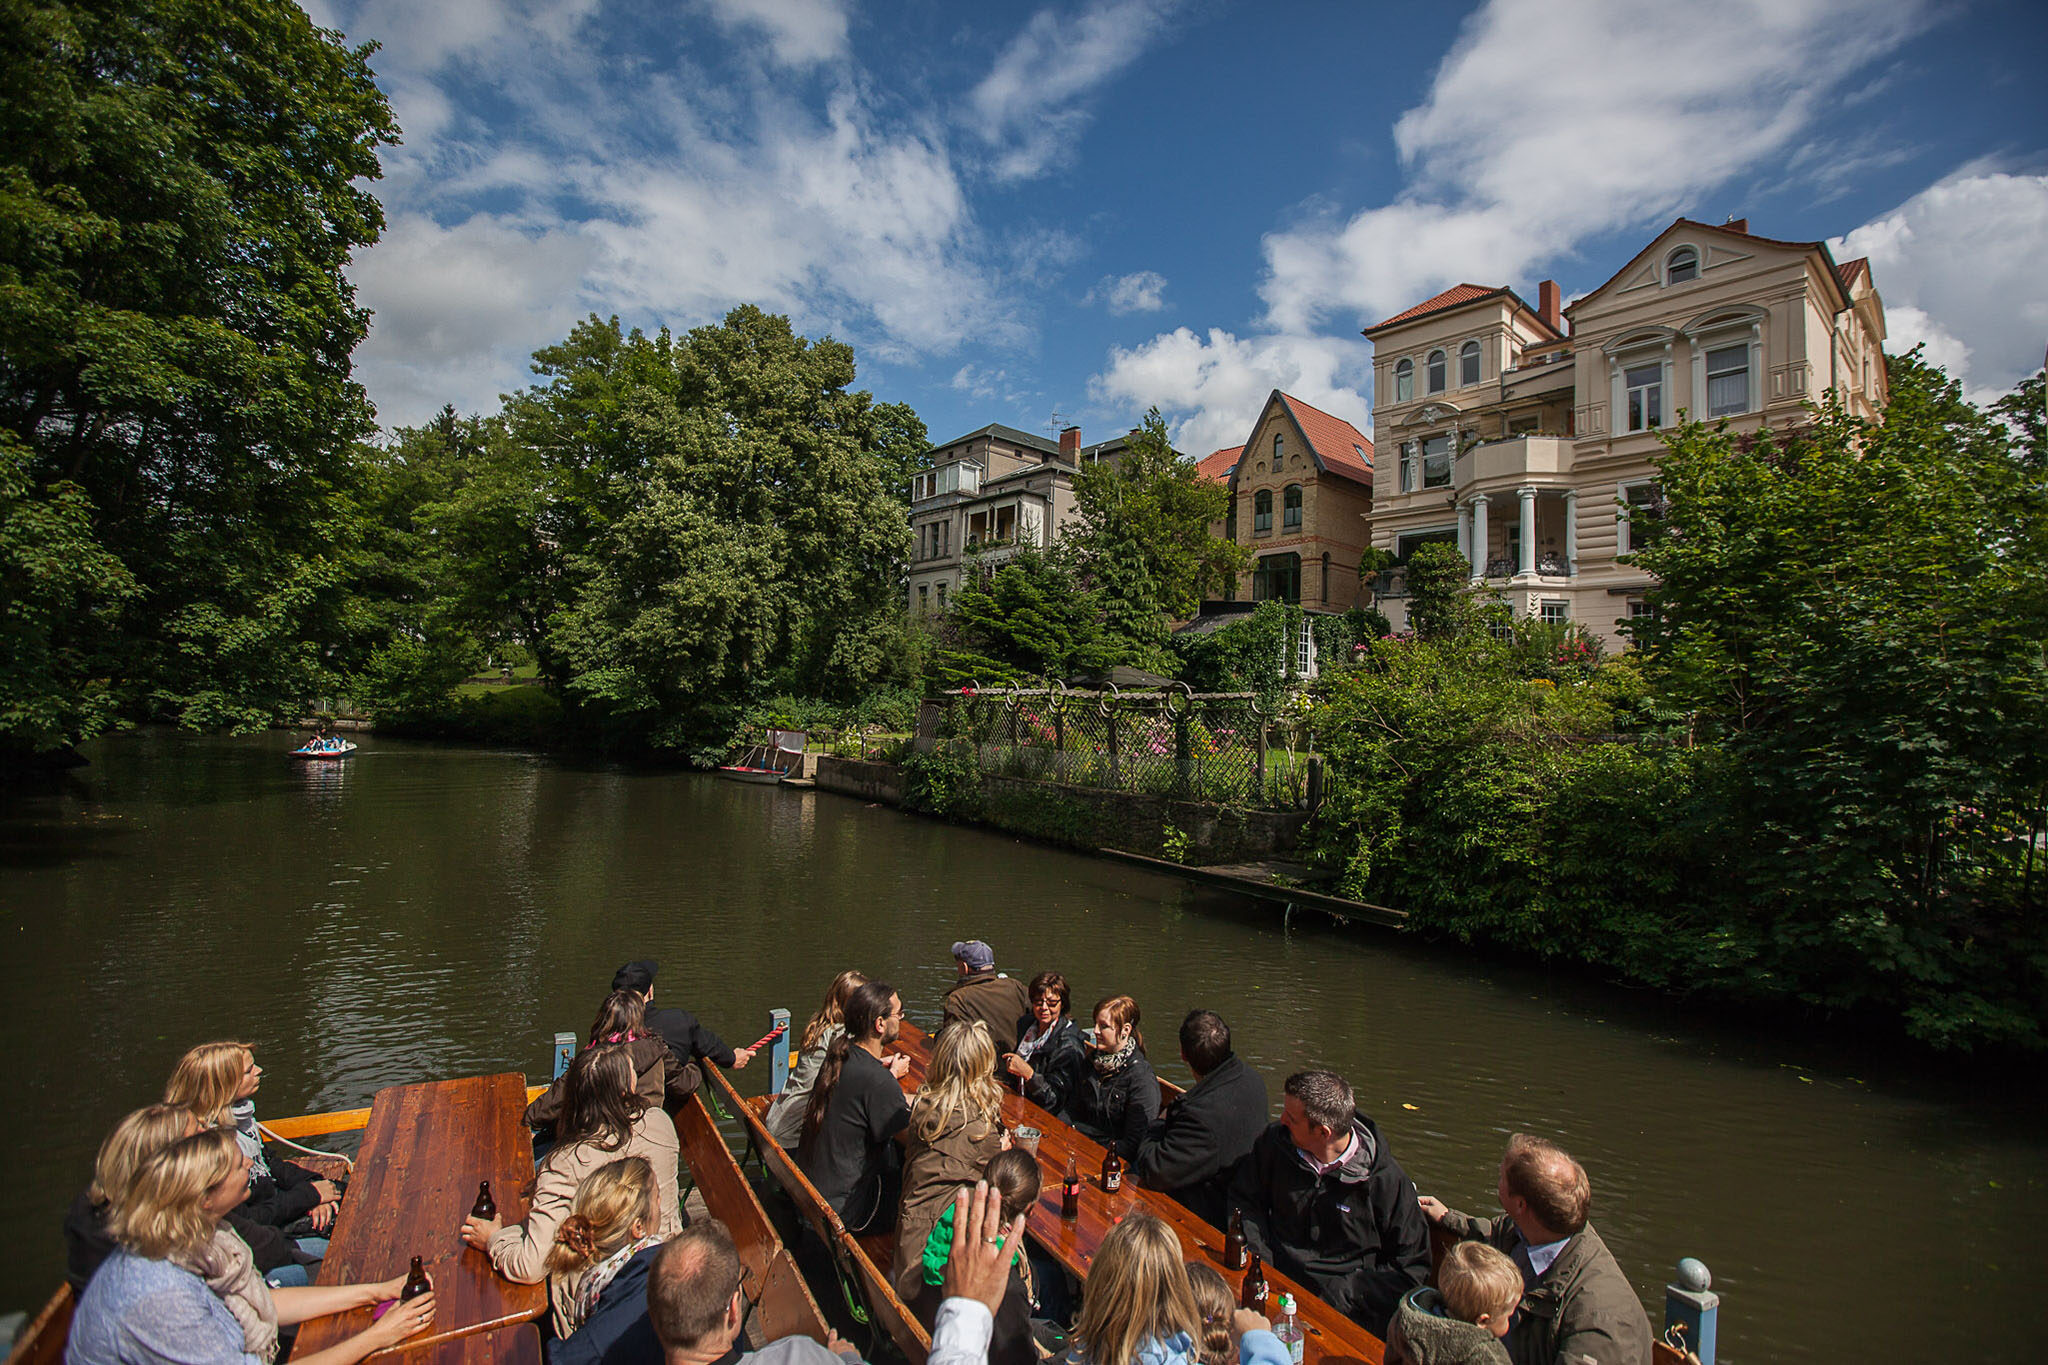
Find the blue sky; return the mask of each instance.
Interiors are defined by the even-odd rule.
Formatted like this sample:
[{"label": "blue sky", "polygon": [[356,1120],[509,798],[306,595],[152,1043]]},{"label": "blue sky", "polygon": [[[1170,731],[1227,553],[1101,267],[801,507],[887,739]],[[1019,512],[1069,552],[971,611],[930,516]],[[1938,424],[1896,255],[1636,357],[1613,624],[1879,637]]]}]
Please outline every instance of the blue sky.
[{"label": "blue sky", "polygon": [[1126,429],[1157,403],[1190,453],[1238,443],[1275,386],[1370,428],[1370,349],[1358,330],[1461,279],[1519,289],[1554,276],[1569,297],[1593,289],[1673,217],[1748,217],[1755,232],[1870,256],[1897,350],[1921,341],[1980,397],[1995,396],[2040,364],[2048,330],[2048,12],[2038,0],[1694,0],[1492,0],[1478,5],[1201,0],[1054,0],[1039,4],[826,0],[308,0],[315,21],[383,48],[372,60],[406,135],[385,157],[386,235],[351,270],[375,323],[357,366],[387,425],[419,422],[446,403],[481,412],[530,379],[526,358],[591,312],[682,331],[750,301],[855,345],[864,387],[917,408],[937,441],[994,421],[1042,432],[1077,423],[1091,442]]}]

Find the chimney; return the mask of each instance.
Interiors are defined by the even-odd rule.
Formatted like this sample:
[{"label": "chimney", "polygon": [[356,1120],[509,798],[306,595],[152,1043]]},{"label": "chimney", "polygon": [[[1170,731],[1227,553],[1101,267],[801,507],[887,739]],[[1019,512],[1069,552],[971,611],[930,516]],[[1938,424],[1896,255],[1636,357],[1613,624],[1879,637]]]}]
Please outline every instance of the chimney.
[{"label": "chimney", "polygon": [[1080,430],[1078,426],[1069,426],[1061,430],[1059,440],[1060,458],[1066,462],[1078,464],[1081,447]]},{"label": "chimney", "polygon": [[1562,336],[1563,330],[1561,314],[1561,293],[1558,283],[1554,280],[1546,279],[1539,284],[1539,317],[1556,333]]},{"label": "chimney", "polygon": [[1739,233],[1747,234],[1749,229],[1748,219],[1744,217],[1740,218],[1730,217],[1724,222],[1723,227],[1728,230]]}]

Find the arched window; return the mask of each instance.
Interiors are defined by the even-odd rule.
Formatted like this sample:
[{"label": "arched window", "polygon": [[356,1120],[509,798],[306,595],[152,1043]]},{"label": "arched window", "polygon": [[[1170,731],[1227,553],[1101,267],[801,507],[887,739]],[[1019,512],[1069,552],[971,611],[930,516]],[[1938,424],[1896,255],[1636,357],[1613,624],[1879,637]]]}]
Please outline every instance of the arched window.
[{"label": "arched window", "polygon": [[1671,252],[1667,258],[1666,273],[1666,284],[1675,284],[1697,279],[1699,274],[1699,256],[1697,250],[1690,246],[1682,246]]},{"label": "arched window", "polygon": [[1442,392],[1446,385],[1446,353],[1441,350],[1434,350],[1427,356],[1427,391],[1432,394]]},{"label": "arched window", "polygon": [[1414,367],[1411,359],[1403,358],[1394,366],[1394,401],[1401,402],[1412,400],[1414,393]]},{"label": "arched window", "polygon": [[1475,340],[1463,343],[1460,349],[1460,387],[1474,385],[1480,382],[1481,358],[1480,344]]},{"label": "arched window", "polygon": [[1283,491],[1283,529],[1298,530],[1302,523],[1303,494],[1301,484],[1288,484]]},{"label": "arched window", "polygon": [[1254,534],[1270,533],[1272,526],[1272,493],[1270,489],[1257,491],[1254,497]]}]

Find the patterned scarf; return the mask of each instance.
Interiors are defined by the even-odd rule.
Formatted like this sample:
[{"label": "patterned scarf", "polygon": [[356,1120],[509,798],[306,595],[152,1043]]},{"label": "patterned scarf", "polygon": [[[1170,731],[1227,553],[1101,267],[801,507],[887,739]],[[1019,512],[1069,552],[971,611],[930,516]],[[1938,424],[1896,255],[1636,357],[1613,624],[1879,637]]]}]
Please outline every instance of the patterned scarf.
[{"label": "patterned scarf", "polygon": [[1106,1077],[1116,1074],[1127,1067],[1137,1054],[1137,1039],[1134,1031],[1115,1052],[1100,1052],[1093,1058],[1093,1065],[1098,1075]]},{"label": "patterned scarf", "polygon": [[265,1155],[261,1134],[254,1117],[254,1097],[234,1102],[230,1111],[238,1146],[252,1162],[250,1177],[252,1185],[256,1180],[271,1178],[272,1174]]},{"label": "patterned scarf", "polygon": [[568,1314],[572,1330],[582,1325],[594,1310],[603,1291],[632,1257],[648,1247],[661,1245],[664,1239],[657,1235],[649,1235],[627,1243],[587,1272],[575,1290]]},{"label": "patterned scarf", "polygon": [[244,1332],[245,1351],[267,1362],[274,1357],[278,1346],[278,1322],[275,1306],[267,1283],[254,1267],[252,1253],[238,1233],[224,1223],[217,1226],[212,1241],[195,1254],[173,1257],[174,1262],[200,1276],[234,1316]]}]

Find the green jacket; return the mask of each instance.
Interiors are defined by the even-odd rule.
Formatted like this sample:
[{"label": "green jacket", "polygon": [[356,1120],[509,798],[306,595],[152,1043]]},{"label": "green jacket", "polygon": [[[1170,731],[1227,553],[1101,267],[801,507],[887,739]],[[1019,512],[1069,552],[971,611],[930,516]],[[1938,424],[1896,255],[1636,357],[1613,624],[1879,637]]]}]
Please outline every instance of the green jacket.
[{"label": "green jacket", "polygon": [[[1572,1239],[1524,1297],[1522,1306],[1504,1343],[1514,1365],[1650,1365],[1652,1333],[1640,1300],[1590,1222]],[[1510,1218],[1487,1220],[1448,1210],[1440,1225],[1461,1240],[1482,1240],[1510,1256],[1521,1235]]]}]

